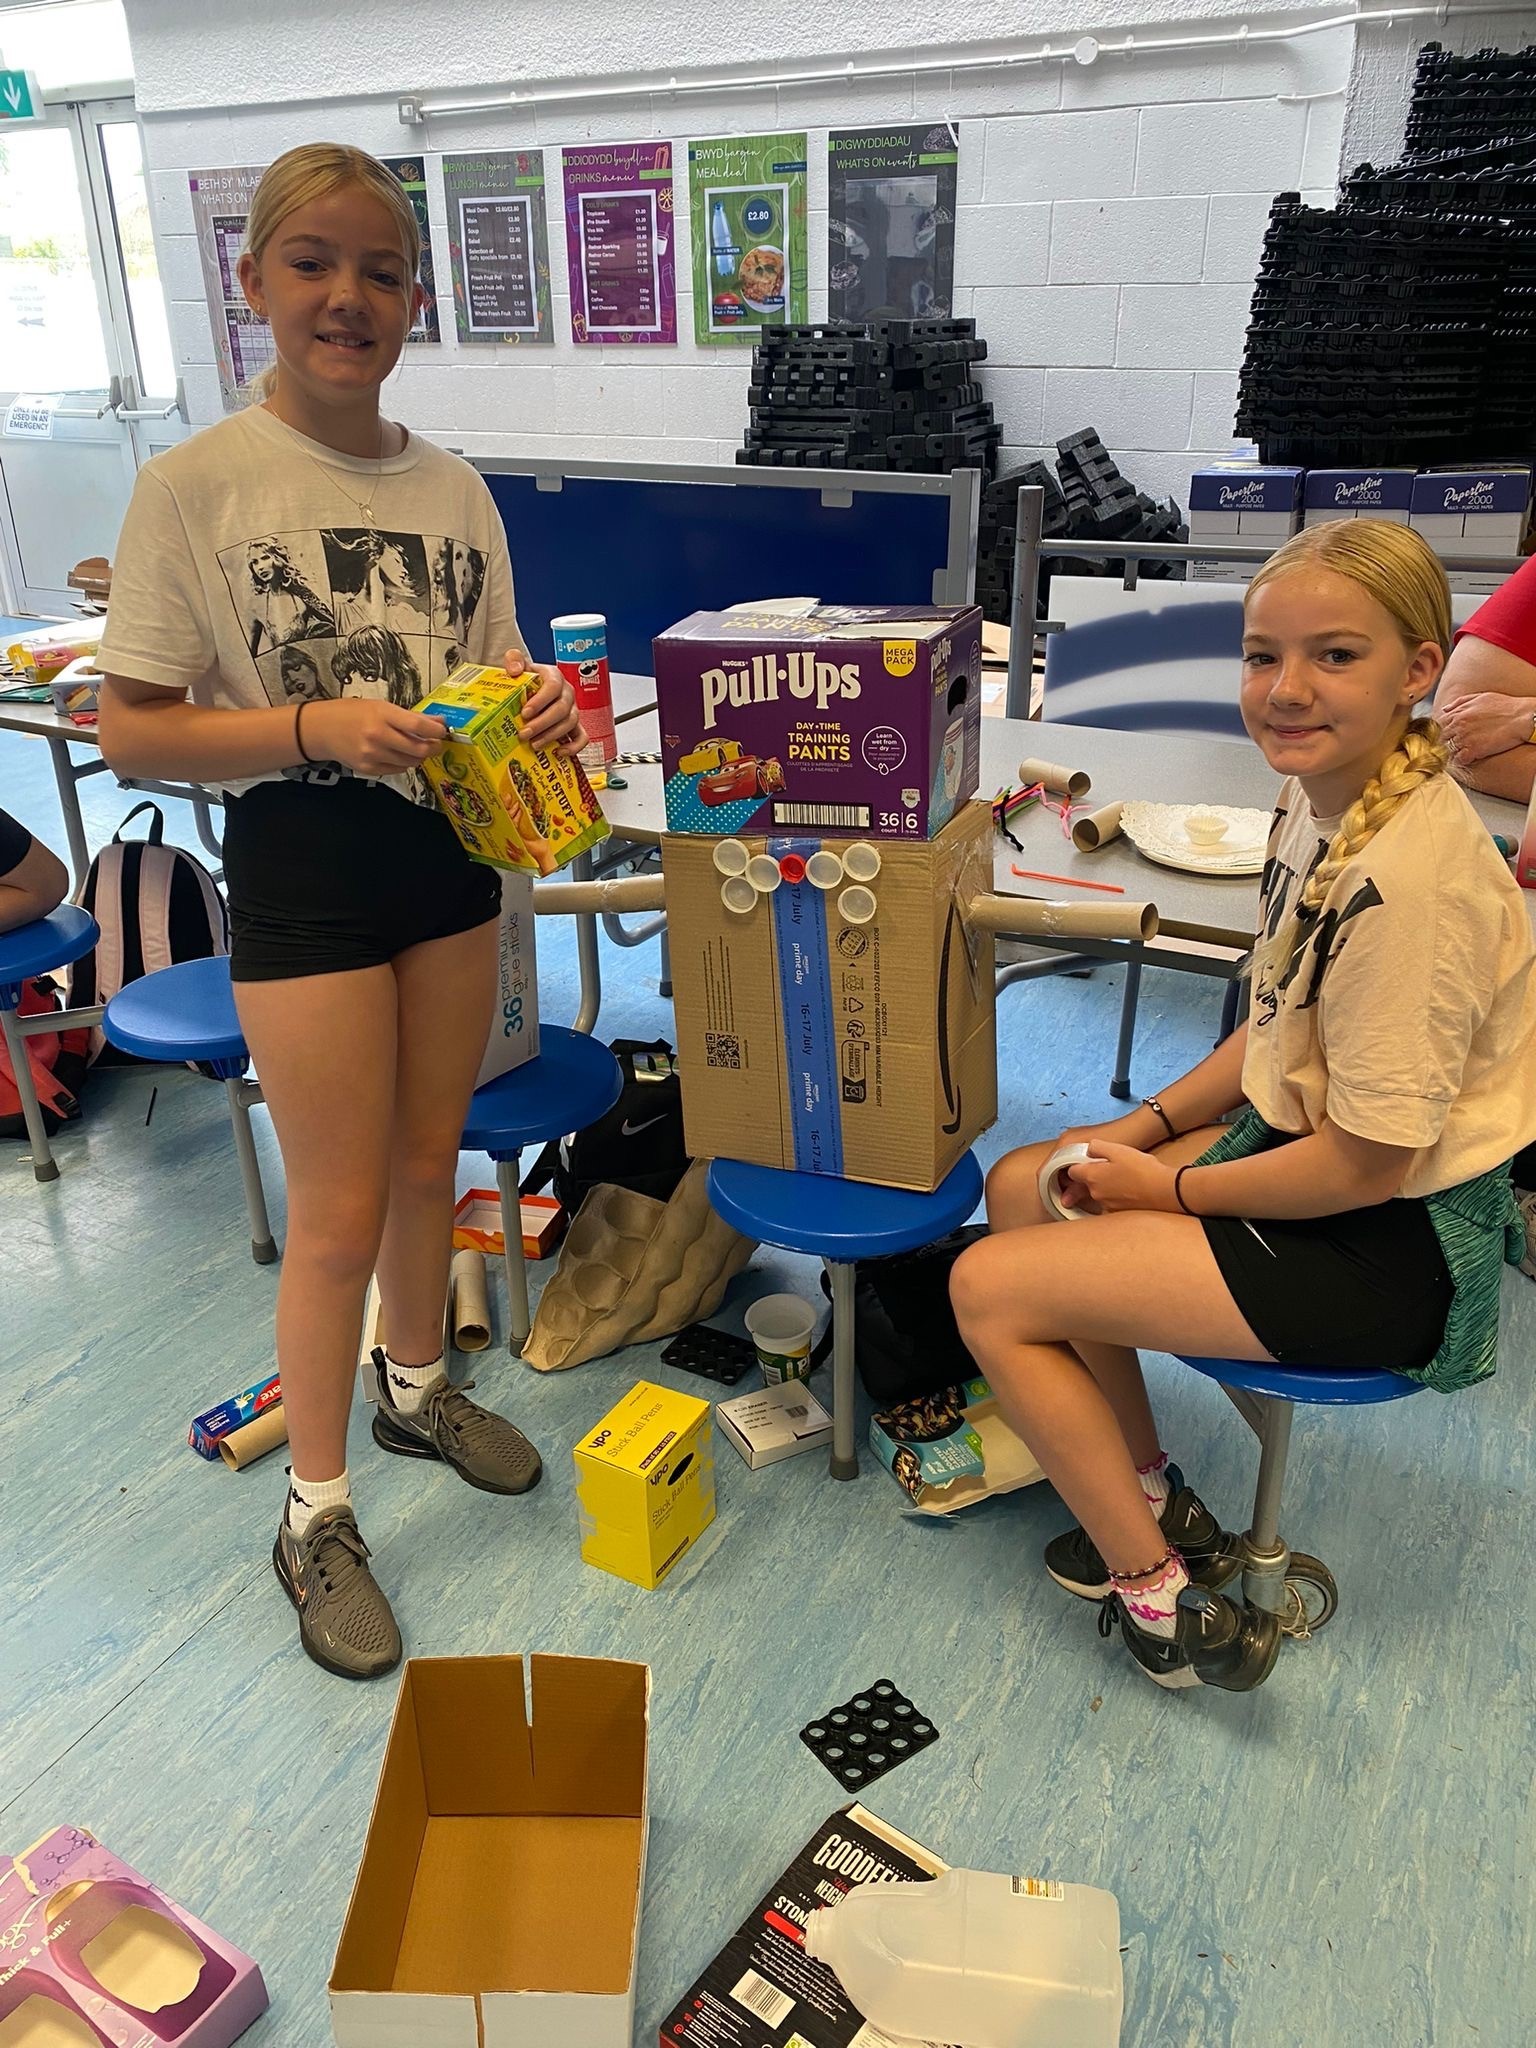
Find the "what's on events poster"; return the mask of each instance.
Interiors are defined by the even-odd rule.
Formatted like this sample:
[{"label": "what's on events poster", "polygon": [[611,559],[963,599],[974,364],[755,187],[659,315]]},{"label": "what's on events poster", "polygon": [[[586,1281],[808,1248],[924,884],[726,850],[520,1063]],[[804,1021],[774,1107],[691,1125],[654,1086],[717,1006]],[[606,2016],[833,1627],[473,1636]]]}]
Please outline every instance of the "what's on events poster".
[{"label": "what's on events poster", "polygon": [[951,123],[833,132],[829,135],[828,259],[829,317],[834,320],[946,318],[952,311],[958,152],[958,132]]},{"label": "what's on events poster", "polygon": [[249,381],[276,359],[270,326],[248,307],[237,274],[252,198],[263,173],[261,167],[240,167],[189,173],[189,188],[224,409],[227,413],[239,410],[249,401]]},{"label": "what's on events poster", "polygon": [[807,235],[807,136],[803,133],[765,136],[735,136],[691,142],[688,147],[695,339],[702,345],[753,340],[764,325],[808,320]]},{"label": "what's on events poster", "polygon": [[561,153],[570,280],[572,336],[577,343],[664,344],[676,342],[675,233],[672,146],[671,142],[567,146]]},{"label": "what's on events poster", "polygon": [[423,304],[407,338],[407,344],[437,343],[441,339],[432,245],[430,234],[424,164],[420,156],[384,157],[379,160],[401,185],[409,198],[418,223],[422,243],[419,276],[423,292]]},{"label": "what's on events poster", "polygon": [[442,160],[457,337],[460,343],[553,344],[550,267],[546,214],[544,152],[533,150],[444,155]]}]

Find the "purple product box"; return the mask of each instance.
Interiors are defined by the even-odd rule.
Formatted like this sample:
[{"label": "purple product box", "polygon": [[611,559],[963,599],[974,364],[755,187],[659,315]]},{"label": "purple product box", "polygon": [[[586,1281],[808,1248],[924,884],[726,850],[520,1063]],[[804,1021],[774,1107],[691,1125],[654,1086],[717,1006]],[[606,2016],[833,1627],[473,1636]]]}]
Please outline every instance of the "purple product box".
[{"label": "purple product box", "polygon": [[1188,510],[1193,512],[1250,513],[1292,513],[1299,507],[1304,473],[1300,467],[1263,466],[1240,469],[1209,468],[1192,473]]},{"label": "purple product box", "polygon": [[978,786],[980,745],[981,613],[977,607],[821,606],[802,616],[750,611],[694,613],[654,641],[668,830],[723,836],[745,833],[933,839]]},{"label": "purple product box", "polygon": [[1528,467],[1464,472],[1427,472],[1419,474],[1413,485],[1411,507],[1415,515],[1501,514],[1522,518],[1531,503],[1532,472]]},{"label": "purple product box", "polygon": [[1410,509],[1416,473],[1410,469],[1356,469],[1314,469],[1306,474],[1304,502],[1308,511],[1325,509],[1360,514],[1406,512]]}]

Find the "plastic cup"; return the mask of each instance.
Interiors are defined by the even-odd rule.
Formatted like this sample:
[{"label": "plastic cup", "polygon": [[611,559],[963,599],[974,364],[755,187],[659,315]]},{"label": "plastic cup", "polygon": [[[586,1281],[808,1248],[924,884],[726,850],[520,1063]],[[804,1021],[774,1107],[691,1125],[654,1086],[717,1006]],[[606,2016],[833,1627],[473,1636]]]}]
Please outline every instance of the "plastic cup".
[{"label": "plastic cup", "polygon": [[854,842],[845,848],[842,857],[844,870],[851,881],[865,883],[872,881],[881,869],[882,857],[878,848],[867,842]]},{"label": "plastic cup", "polygon": [[747,869],[749,857],[746,847],[737,839],[723,839],[714,848],[712,858],[714,867],[722,876],[731,877],[743,875]]},{"label": "plastic cup", "polygon": [[765,1386],[808,1379],[811,1369],[810,1356],[817,1312],[810,1302],[791,1294],[770,1295],[750,1304],[745,1313],[745,1326],[754,1343]]},{"label": "plastic cup", "polygon": [[742,875],[728,877],[723,883],[721,889],[721,898],[725,908],[730,912],[740,915],[751,911],[757,903],[758,893],[751,883]]}]

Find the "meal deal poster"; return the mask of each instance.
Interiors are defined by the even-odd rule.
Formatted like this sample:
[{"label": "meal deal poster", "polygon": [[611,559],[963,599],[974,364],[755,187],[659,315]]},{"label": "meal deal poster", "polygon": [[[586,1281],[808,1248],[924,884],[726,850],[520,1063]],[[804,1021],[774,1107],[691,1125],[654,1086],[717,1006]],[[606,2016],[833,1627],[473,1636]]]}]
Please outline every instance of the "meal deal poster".
[{"label": "meal deal poster", "polygon": [[408,344],[438,343],[441,339],[424,167],[422,157],[387,157],[379,159],[405,190],[416,216],[421,238],[421,255],[418,276],[424,294],[422,307],[407,337]]},{"label": "meal deal poster", "polygon": [[956,129],[946,124],[831,132],[829,138],[829,317],[834,320],[944,318],[952,312],[958,141]]},{"label": "meal deal poster", "polygon": [[803,133],[768,136],[735,136],[691,143],[688,147],[695,334],[700,345],[752,339],[764,324],[807,321],[807,136]]},{"label": "meal deal poster", "polygon": [[562,154],[573,338],[578,343],[644,344],[677,342],[672,143],[567,146]]},{"label": "meal deal poster", "polygon": [[553,344],[543,151],[533,150],[444,156],[442,160],[457,333],[459,343]]}]

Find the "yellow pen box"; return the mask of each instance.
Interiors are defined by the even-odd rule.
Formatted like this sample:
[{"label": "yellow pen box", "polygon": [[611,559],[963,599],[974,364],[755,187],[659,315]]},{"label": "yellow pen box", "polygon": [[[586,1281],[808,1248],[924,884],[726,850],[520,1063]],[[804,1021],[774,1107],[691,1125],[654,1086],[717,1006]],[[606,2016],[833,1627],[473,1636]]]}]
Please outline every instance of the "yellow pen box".
[{"label": "yellow pen box", "polygon": [[422,765],[437,801],[472,857],[498,867],[549,875],[606,839],[609,830],[595,795],[577,759],[530,745],[519,735],[517,721],[525,701],[540,684],[537,676],[515,679],[498,668],[465,665],[415,707],[421,714],[442,719],[450,730],[446,746]]},{"label": "yellow pen box", "polygon": [[714,1520],[716,1504],[710,1403],[643,1380],[635,1385],[574,1450],[583,1560],[649,1590],[657,1587]]}]

